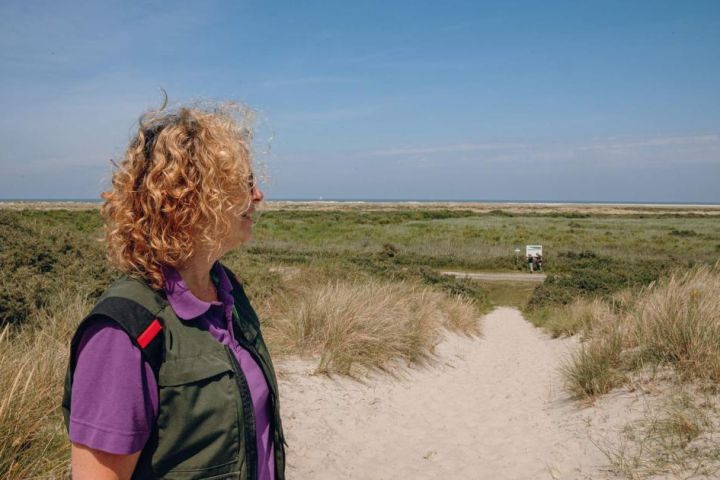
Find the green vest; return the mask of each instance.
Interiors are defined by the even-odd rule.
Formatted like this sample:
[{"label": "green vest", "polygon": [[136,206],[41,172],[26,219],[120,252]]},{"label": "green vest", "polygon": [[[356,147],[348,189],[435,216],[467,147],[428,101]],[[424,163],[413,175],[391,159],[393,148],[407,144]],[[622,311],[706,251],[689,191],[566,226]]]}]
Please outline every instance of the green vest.
[{"label": "green vest", "polygon": [[[257,454],[254,412],[248,384],[230,348],[221,344],[206,331],[198,329],[191,323],[183,323],[175,314],[162,291],[154,291],[143,281],[125,276],[119,279],[108,288],[90,313],[79,325],[72,340],[62,404],[66,428],[69,429],[72,383],[77,348],[88,320],[99,316],[112,319],[125,330],[155,371],[158,387],[158,414],[149,439],[141,453],[132,479],[230,479],[255,480],[257,476]],[[285,480],[285,441],[281,422],[276,377],[269,353],[261,334],[259,321],[241,286],[231,271],[223,266],[231,281],[236,313],[233,317],[234,334],[239,344],[250,353],[261,368],[267,381],[273,415],[271,425],[274,443],[276,480]]]}]

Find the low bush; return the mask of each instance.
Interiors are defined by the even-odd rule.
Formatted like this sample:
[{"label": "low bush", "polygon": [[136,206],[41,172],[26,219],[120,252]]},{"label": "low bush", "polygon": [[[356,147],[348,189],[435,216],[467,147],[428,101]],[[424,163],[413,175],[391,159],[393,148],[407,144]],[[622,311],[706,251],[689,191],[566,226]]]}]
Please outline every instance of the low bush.
[{"label": "low bush", "polygon": [[674,229],[670,232],[670,236],[671,235],[682,237],[691,237],[696,236],[699,234],[698,233],[692,230],[680,230]]},{"label": "low bush", "polygon": [[[48,305],[52,297],[69,286],[92,298],[99,296],[116,275],[106,266],[104,251],[101,244],[85,232],[69,229],[67,225],[58,221],[55,216],[48,215],[44,218],[35,212],[31,215],[18,212],[0,210],[0,327],[7,324],[21,325],[30,315]],[[52,213],[66,219],[75,217],[65,217],[66,212],[61,211]]]},{"label": "low bush", "polygon": [[632,287],[640,287],[658,279],[668,269],[667,265],[658,262],[634,261],[622,260],[588,251],[576,252],[561,252],[557,258],[556,273],[548,276],[544,283],[536,289],[528,304],[527,310],[532,315],[533,310],[570,304],[577,298],[600,298],[609,299],[616,292]]}]

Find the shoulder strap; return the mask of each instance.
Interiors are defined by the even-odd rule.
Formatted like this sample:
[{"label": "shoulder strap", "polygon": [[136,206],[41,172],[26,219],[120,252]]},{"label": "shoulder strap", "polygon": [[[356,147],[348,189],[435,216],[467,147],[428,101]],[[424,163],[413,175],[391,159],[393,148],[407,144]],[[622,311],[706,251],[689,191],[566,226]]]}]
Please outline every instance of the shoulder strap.
[{"label": "shoulder strap", "polygon": [[[80,324],[73,340],[71,355],[75,352],[75,342],[80,340],[81,331],[90,319],[96,317],[108,318],[117,323],[129,336],[132,342],[141,350],[142,354],[151,366],[157,378],[160,366],[164,359],[164,337],[161,333],[163,328],[162,319],[158,317],[160,313],[168,304],[163,291],[155,291],[144,280],[127,276],[123,276],[118,279],[106,290],[92,310]],[[74,370],[74,358],[71,358],[71,366]]]},{"label": "shoulder strap", "polygon": [[164,337],[161,333],[163,326],[158,316],[159,311],[153,312],[141,304],[129,298],[113,296],[108,296],[99,302],[88,316],[86,320],[92,317],[101,317],[110,318],[121,326],[127,333],[134,344],[141,350],[142,354],[151,366],[157,378],[160,366],[163,360],[164,350]]},{"label": "shoulder strap", "polygon": [[[134,344],[139,347],[143,356],[150,365],[157,380],[160,367],[164,359],[164,337],[161,333],[163,327],[161,320],[158,315],[167,302],[157,293],[153,293],[149,287],[145,287],[138,291],[137,287],[122,279],[115,283],[106,291],[90,313],[81,321],[76,330],[71,341],[69,361],[65,379],[62,407],[66,428],[69,428],[72,380],[76,362],[77,350],[84,331],[92,318],[106,318],[115,322],[127,333]],[[138,292],[139,302],[117,293],[130,294],[131,298],[133,292]]]}]

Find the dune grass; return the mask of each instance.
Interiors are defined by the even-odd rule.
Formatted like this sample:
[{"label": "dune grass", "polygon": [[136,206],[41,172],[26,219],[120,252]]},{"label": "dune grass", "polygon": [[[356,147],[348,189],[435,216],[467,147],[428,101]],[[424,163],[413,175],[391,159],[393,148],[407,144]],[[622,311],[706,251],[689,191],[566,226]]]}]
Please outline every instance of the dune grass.
[{"label": "dune grass", "polygon": [[68,474],[70,448],[62,418],[60,403],[68,357],[68,347],[74,327],[92,306],[87,297],[67,290],[53,297],[50,305],[34,313],[30,320],[20,328],[7,325],[0,336],[0,362],[3,367],[0,371],[0,478],[7,479],[51,478],[66,478]]},{"label": "dune grass", "polygon": [[478,313],[471,301],[421,286],[407,283],[370,280],[357,280],[351,282],[341,281],[322,282],[305,286],[283,300],[284,307],[269,323],[266,334],[270,343],[282,352],[319,356],[318,372],[352,374],[360,369],[382,369],[394,360],[402,360],[408,363],[415,363],[427,358],[441,338],[441,329],[445,328],[467,334],[476,335],[480,333]]},{"label": "dune grass", "polygon": [[720,380],[720,263],[713,267],[701,266],[685,271],[679,271],[640,291],[631,299],[625,291],[614,302],[588,301],[576,302],[563,311],[557,318],[546,321],[547,326],[555,322],[569,333],[581,330],[586,340],[564,370],[567,388],[578,397],[591,397],[606,392],[623,382],[625,374],[649,365],[672,367],[679,380],[694,380],[717,385]]},{"label": "dune grass", "polygon": [[720,471],[720,413],[717,393],[720,377],[720,263],[713,267],[703,266],[678,271],[636,292],[622,290],[608,300],[580,299],[546,317],[544,327],[558,335],[580,334],[582,344],[561,369],[567,391],[577,398],[591,401],[625,383],[630,387],[648,385],[648,378],[661,403],[659,407],[646,408],[641,419],[626,426],[620,437],[598,446],[610,461],[610,470],[617,476],[633,480],[656,478],[716,478]]},{"label": "dune grass", "polygon": [[[501,210],[484,211],[435,205],[427,208],[385,207],[379,210],[366,207],[320,211],[293,209],[263,211],[257,217],[253,242],[242,254],[244,266],[251,266],[247,279],[256,285],[255,294],[264,295],[273,288],[266,271],[268,267],[321,266],[336,270],[361,271],[390,280],[401,279],[410,272],[422,281],[446,288],[463,288],[481,305],[483,295],[473,282],[445,284],[419,270],[453,269],[499,271],[524,270],[522,259],[517,260],[513,249],[529,243],[545,245],[545,268],[550,277],[541,287],[533,290],[526,313],[532,316],[546,307],[552,309],[572,302],[577,297],[610,296],[621,289],[639,287],[657,279],[673,268],[714,263],[720,254],[720,223],[715,209],[708,215],[698,215],[694,211],[633,208],[628,213],[591,215],[580,211],[529,211],[525,213]],[[0,210],[0,283],[0,323],[20,323],[65,285],[73,285],[96,297],[114,276],[105,266],[102,245],[93,239],[100,237],[101,220],[97,210]],[[515,302],[517,297],[500,300]]]},{"label": "dune grass", "polygon": [[717,440],[720,428],[717,402],[710,396],[684,388],[667,396],[657,405],[649,408],[644,417],[626,426],[619,436],[619,440],[607,440],[598,445],[610,462],[610,471],[618,477],[630,480],[638,480],[655,478],[704,479],[718,478],[720,471],[720,444]]}]

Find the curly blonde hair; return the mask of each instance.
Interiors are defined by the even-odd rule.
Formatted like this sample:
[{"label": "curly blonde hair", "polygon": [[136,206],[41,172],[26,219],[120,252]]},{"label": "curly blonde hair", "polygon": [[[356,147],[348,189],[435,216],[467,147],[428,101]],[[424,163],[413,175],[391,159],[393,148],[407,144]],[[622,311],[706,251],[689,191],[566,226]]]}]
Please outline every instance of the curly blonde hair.
[{"label": "curly blonde hair", "polygon": [[251,134],[252,112],[235,104],[223,104],[209,107],[197,106],[147,111],[140,119],[137,132],[130,142],[122,160],[113,173],[111,190],[101,193],[104,202],[101,208],[110,264],[131,276],[144,278],[153,288],[161,289],[164,281],[162,266],[181,267],[203,246],[213,247],[231,231],[230,215],[238,209],[243,212],[249,208],[252,201],[252,183]]}]

